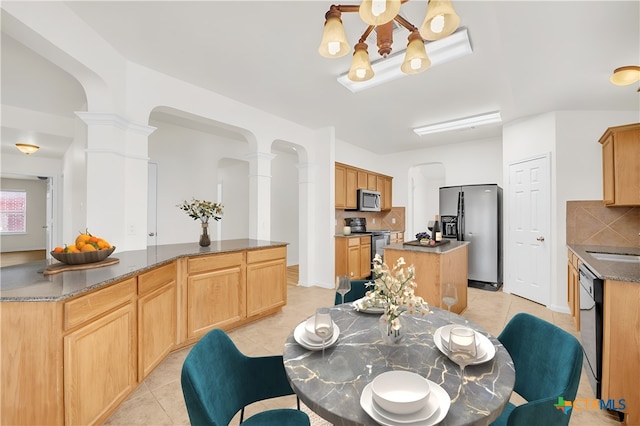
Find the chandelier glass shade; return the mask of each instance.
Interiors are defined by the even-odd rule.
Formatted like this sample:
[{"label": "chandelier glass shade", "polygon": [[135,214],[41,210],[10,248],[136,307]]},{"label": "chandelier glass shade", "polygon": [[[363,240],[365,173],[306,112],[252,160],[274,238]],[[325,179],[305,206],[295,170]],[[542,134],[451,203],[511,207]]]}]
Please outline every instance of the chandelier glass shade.
[{"label": "chandelier glass shade", "polygon": [[376,26],[384,24],[391,21],[399,13],[401,6],[401,0],[363,0],[359,8],[359,14],[362,20],[367,24]]},{"label": "chandelier glass shade", "polygon": [[459,26],[460,20],[453,8],[450,0],[429,0],[425,20],[420,30],[399,14],[402,3],[410,0],[363,0],[360,5],[332,5],[325,15],[325,24],[321,43],[318,50],[323,57],[336,58],[346,55],[350,50],[346,37],[341,17],[342,12],[358,12],[362,20],[369,25],[354,47],[352,63],[347,76],[351,81],[365,81],[373,78],[374,72],[371,66],[366,40],[374,29],[376,29],[378,51],[384,59],[391,53],[393,40],[393,32],[392,21],[396,22],[410,32],[403,63],[400,68],[406,74],[416,74],[424,71],[430,67],[431,62],[427,55],[424,40],[439,40],[455,32]]},{"label": "chandelier glass shade", "polygon": [[32,154],[39,150],[39,146],[31,144],[17,143],[15,144],[18,150],[27,155]]}]

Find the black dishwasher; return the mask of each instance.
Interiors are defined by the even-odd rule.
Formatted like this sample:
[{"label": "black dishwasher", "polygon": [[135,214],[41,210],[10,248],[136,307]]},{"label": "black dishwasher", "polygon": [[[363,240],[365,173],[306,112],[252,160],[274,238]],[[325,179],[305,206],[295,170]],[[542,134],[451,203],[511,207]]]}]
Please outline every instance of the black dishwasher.
[{"label": "black dishwasher", "polygon": [[579,269],[580,293],[580,334],[586,362],[583,364],[592,388],[597,399],[601,398],[602,358],[603,316],[603,280],[599,278],[584,264],[580,264]]}]

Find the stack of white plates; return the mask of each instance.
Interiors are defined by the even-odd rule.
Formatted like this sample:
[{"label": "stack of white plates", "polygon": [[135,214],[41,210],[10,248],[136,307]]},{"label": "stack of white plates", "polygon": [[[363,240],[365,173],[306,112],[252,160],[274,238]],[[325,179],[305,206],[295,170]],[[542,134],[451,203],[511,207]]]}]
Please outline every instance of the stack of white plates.
[{"label": "stack of white plates", "polygon": [[[294,331],[294,338],[296,342],[306,349],[311,350],[322,350],[323,346],[322,339],[315,334],[314,325],[316,319],[312,316],[298,325]],[[338,340],[340,332],[339,328],[335,322],[333,324],[333,331],[330,337],[325,339],[324,346],[326,348],[334,345]]]},{"label": "stack of white plates", "polygon": [[377,422],[383,425],[435,425],[444,419],[450,406],[450,398],[443,388],[436,384],[415,373],[404,371],[390,371],[381,374],[364,388],[360,401],[362,408]]},{"label": "stack of white plates", "polygon": [[[495,347],[487,337],[475,331],[477,350],[476,360],[470,364],[473,365],[480,364],[491,360],[495,355]],[[461,326],[456,324],[451,324],[440,327],[433,334],[434,342],[438,348],[443,354],[448,355],[449,339],[449,335],[452,328]]]}]

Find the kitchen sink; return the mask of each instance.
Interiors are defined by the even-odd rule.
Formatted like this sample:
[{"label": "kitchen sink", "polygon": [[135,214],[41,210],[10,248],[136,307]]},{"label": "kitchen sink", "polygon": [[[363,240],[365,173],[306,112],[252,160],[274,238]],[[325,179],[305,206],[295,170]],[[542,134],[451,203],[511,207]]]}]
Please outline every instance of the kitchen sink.
[{"label": "kitchen sink", "polygon": [[591,256],[598,260],[609,261],[625,262],[634,263],[640,263],[640,255],[630,254],[609,253],[603,252],[595,252],[587,251]]}]

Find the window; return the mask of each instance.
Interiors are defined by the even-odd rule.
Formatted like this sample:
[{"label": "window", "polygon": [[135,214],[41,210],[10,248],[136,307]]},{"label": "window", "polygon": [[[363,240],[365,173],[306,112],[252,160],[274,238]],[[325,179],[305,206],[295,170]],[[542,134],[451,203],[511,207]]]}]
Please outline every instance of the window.
[{"label": "window", "polygon": [[0,232],[4,234],[11,234],[26,233],[26,191],[22,190],[0,190]]}]

